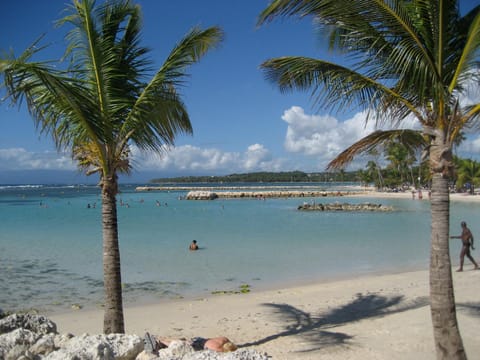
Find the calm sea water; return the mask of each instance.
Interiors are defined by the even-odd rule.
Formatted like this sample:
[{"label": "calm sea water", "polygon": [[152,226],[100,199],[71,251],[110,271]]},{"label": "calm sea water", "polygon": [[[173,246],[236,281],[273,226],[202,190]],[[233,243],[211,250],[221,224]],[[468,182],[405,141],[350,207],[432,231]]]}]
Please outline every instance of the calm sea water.
[{"label": "calm sea water", "polygon": [[[125,305],[183,297],[202,296],[217,291],[237,291],[242,284],[248,284],[252,291],[324,279],[376,272],[389,272],[428,267],[430,232],[430,208],[429,201],[335,197],[316,199],[317,202],[373,202],[394,206],[396,212],[380,213],[300,212],[295,209],[308,198],[254,200],[250,199],[199,201],[180,200],[188,191],[150,192],[135,192],[135,185],[124,185],[118,199],[119,232]],[[63,311],[77,304],[83,307],[100,306],[103,297],[102,270],[101,208],[99,189],[93,186],[0,186],[0,308],[9,311],[34,308],[40,311]],[[480,225],[476,226],[473,216],[474,203],[452,203],[451,231],[457,234],[459,220],[470,221],[473,233],[480,233]],[[200,244],[200,251],[190,252],[187,247],[194,238]],[[457,261],[459,244],[452,241],[453,261]]]}]

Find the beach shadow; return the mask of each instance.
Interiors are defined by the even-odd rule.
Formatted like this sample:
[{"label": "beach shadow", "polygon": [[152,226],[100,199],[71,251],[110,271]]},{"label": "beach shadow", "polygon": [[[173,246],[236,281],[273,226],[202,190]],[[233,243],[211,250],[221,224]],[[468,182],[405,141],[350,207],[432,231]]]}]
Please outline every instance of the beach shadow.
[{"label": "beach shadow", "polygon": [[467,303],[457,303],[456,306],[458,310],[465,313],[469,316],[474,317],[480,317],[480,303],[474,303],[471,302]]},{"label": "beach shadow", "polygon": [[253,342],[239,345],[239,347],[261,345],[282,337],[291,336],[300,336],[302,340],[308,344],[308,349],[301,352],[309,352],[323,349],[327,346],[335,346],[346,345],[354,337],[348,334],[334,331],[335,327],[369,318],[375,318],[402,312],[419,308],[430,305],[428,297],[421,297],[411,300],[405,300],[404,296],[394,296],[390,297],[373,294],[356,294],[356,298],[349,303],[316,315],[301,310],[293,306],[286,304],[263,304],[263,306],[271,308],[273,312],[273,316],[278,321],[284,324],[284,330]]}]

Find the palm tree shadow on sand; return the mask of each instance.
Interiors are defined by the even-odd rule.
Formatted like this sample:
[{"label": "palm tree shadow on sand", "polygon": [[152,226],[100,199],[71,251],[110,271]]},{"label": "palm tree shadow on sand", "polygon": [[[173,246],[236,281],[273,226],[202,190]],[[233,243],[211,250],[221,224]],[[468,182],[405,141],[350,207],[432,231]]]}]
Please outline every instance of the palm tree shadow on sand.
[{"label": "palm tree shadow on sand", "polygon": [[428,297],[420,297],[406,301],[403,295],[389,297],[372,294],[364,295],[359,293],[353,301],[344,305],[316,315],[301,310],[293,306],[286,304],[270,304],[266,303],[261,305],[273,309],[273,316],[279,321],[284,323],[284,330],[253,342],[238,345],[241,347],[252,346],[264,344],[282,337],[291,336],[300,336],[304,341],[310,345],[308,349],[301,352],[308,352],[323,349],[328,346],[337,346],[346,345],[354,337],[347,334],[333,331],[334,327],[370,318],[375,318],[402,312],[419,308],[429,305],[429,301]]},{"label": "palm tree shadow on sand", "polygon": [[480,318],[480,302],[475,303],[471,302],[467,302],[469,303],[457,303],[456,305],[459,312],[464,312],[467,316]]}]

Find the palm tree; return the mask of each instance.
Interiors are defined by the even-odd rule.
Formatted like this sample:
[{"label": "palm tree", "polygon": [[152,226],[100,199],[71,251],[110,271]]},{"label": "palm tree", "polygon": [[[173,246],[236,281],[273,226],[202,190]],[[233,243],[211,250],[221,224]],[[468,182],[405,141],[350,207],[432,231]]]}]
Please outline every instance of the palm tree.
[{"label": "palm tree", "polygon": [[165,151],[166,147],[173,145],[177,133],[191,134],[192,128],[186,108],[180,97],[178,90],[187,75],[186,70],[192,64],[198,62],[205,53],[220,42],[223,36],[222,31],[216,26],[205,30],[193,29],[175,46],[157,72],[152,72],[147,48],[140,46],[141,14],[140,7],[133,4],[128,0],[108,0],[97,7],[94,0],[73,0],[67,14],[59,23],[68,23],[72,28],[67,37],[68,42],[67,55],[72,60],[67,69],[62,70],[54,63],[29,61],[38,50],[34,45],[17,58],[10,57],[1,60],[0,65],[8,95],[13,101],[18,103],[25,98],[30,113],[41,130],[52,135],[58,149],[69,149],[81,168],[89,175],[99,173],[102,201],[103,251],[105,301],[104,333],[124,333],[124,328],[116,197],[118,190],[118,173],[129,173],[132,168],[130,146],[135,145],[142,150]]},{"label": "palm tree", "polygon": [[[459,15],[459,1],[449,0],[274,0],[259,16],[259,25],[280,16],[313,16],[320,31],[324,31],[331,50],[339,50],[350,63],[349,67],[317,59],[298,56],[271,59],[261,65],[268,80],[278,84],[281,90],[311,90],[314,104],[319,107],[325,106],[339,109],[356,107],[369,110],[369,118],[398,125],[408,116],[417,120],[427,138],[429,163],[432,174],[430,288],[431,311],[437,359],[465,359],[466,355],[457,324],[449,250],[449,203],[448,180],[452,173],[452,146],[459,132],[468,124],[479,119],[480,104],[462,106],[460,100],[468,82],[479,83],[478,52],[480,45],[480,18],[478,6],[464,16]],[[346,163],[340,156],[333,165],[340,166]]]},{"label": "palm tree", "polygon": [[475,186],[478,186],[480,183],[480,163],[474,160],[470,159],[461,159],[458,166],[457,171],[457,188],[460,188],[464,186],[468,183],[469,185],[469,192],[473,195],[475,190]]},{"label": "palm tree", "polygon": [[380,152],[376,149],[372,149],[368,151],[367,150],[367,155],[373,159],[369,161],[368,161],[366,166],[368,171],[371,175],[373,179],[373,175],[376,171],[377,177],[377,189],[383,189],[384,185],[383,177],[382,174],[382,170],[378,160],[380,155]]},{"label": "palm tree", "polygon": [[406,146],[401,143],[397,142],[392,142],[387,145],[385,150],[386,154],[386,158],[390,161],[390,166],[395,173],[400,176],[400,180],[402,184],[407,180],[410,171],[410,179],[412,184],[414,184],[413,172],[411,170],[411,166],[415,161],[414,152],[408,150]]}]

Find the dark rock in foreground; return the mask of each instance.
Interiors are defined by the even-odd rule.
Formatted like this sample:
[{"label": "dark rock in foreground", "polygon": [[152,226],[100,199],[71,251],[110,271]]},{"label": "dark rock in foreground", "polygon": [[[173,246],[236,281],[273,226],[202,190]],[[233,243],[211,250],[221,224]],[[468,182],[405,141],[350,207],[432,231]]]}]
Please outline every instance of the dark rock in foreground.
[{"label": "dark rock in foreground", "polygon": [[299,205],[297,209],[304,211],[350,211],[364,212],[369,211],[384,212],[393,211],[393,207],[389,206],[385,206],[380,204],[364,203],[359,204],[337,203],[324,204],[320,203],[306,204]]}]

